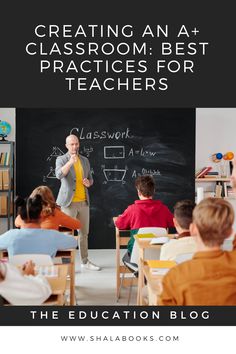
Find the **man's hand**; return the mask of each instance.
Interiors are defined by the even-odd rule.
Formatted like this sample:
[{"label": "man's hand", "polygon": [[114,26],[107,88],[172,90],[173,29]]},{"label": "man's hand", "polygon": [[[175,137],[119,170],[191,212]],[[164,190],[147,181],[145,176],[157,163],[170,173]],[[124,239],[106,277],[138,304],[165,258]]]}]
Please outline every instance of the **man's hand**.
[{"label": "man's hand", "polygon": [[90,179],[84,178],[83,181],[83,185],[88,188],[89,186],[90,188],[91,184],[89,180]]},{"label": "man's hand", "polygon": [[35,262],[34,264],[31,260],[27,262],[22,266],[22,273],[25,275],[35,275]]},{"label": "man's hand", "polygon": [[71,155],[69,162],[71,166],[78,161],[78,155],[76,154],[72,154],[74,155]]}]

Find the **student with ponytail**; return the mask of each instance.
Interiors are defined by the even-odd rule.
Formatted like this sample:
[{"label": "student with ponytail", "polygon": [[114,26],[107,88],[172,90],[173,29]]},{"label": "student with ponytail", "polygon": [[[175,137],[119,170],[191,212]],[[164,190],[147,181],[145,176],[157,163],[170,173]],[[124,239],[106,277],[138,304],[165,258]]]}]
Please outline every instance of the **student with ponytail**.
[{"label": "student with ponytail", "polygon": [[[81,222],[77,219],[73,218],[61,211],[60,207],[56,204],[55,199],[51,190],[49,187],[42,185],[44,186],[39,186],[32,191],[30,197],[33,198],[37,195],[40,195],[42,199],[42,209],[40,223],[40,227],[44,229],[53,229],[58,230],[60,226],[75,230],[81,228]],[[15,226],[18,228],[25,227],[25,223],[21,216],[17,215],[15,222]]]},{"label": "student with ponytail", "polygon": [[7,249],[9,256],[26,253],[47,254],[53,257],[59,249],[77,248],[77,242],[74,237],[61,233],[55,230],[42,229],[40,225],[41,221],[41,216],[43,205],[41,196],[37,194],[33,198],[24,199],[17,196],[15,203],[19,214],[24,223],[23,227],[20,229],[12,229],[1,235],[0,240],[0,249]]}]

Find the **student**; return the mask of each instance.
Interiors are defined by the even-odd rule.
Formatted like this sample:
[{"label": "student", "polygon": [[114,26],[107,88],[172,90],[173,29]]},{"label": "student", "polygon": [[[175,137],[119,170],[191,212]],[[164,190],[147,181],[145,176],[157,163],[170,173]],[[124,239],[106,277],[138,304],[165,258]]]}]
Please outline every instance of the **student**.
[{"label": "student", "polygon": [[[40,195],[42,198],[42,206],[43,204],[41,219],[40,223],[40,227],[44,229],[53,229],[58,230],[60,226],[75,230],[80,228],[81,224],[79,220],[71,217],[67,215],[60,210],[60,207],[56,205],[55,199],[52,192],[50,188],[46,186],[39,186],[33,190],[30,196],[32,199],[36,195]],[[15,220],[15,226],[18,228],[27,227],[22,219],[20,215],[18,215]]]},{"label": "student", "polygon": [[45,278],[40,275],[35,276],[34,265],[32,261],[27,262],[22,268],[22,271],[13,265],[8,263],[4,263],[0,261],[0,295],[12,305],[41,305],[51,294],[51,288],[49,284]]},{"label": "student", "polygon": [[47,254],[53,257],[59,249],[76,248],[77,242],[74,237],[66,235],[55,230],[40,229],[40,218],[42,210],[42,199],[40,195],[37,195],[33,198],[29,198],[25,200],[19,197],[16,200],[16,207],[18,208],[21,218],[24,222],[23,228],[10,230],[0,236],[0,249],[7,249],[9,255],[22,254],[26,253]]},{"label": "student", "polygon": [[154,200],[153,198],[155,190],[155,183],[153,177],[149,175],[146,175],[137,177],[135,184],[137,191],[139,199],[135,201],[135,203],[131,205],[125,210],[123,214],[119,216],[115,222],[115,224],[119,229],[128,230],[132,230],[131,238],[128,244],[128,250],[127,254],[129,258],[130,258],[133,247],[134,242],[134,238],[133,236],[137,233],[139,228],[146,227],[156,227],[169,228],[174,227],[173,220],[173,216],[167,206],[163,204],[160,200]]},{"label": "student", "polygon": [[191,235],[195,235],[197,246],[197,250],[192,259],[176,266],[167,273],[163,280],[163,291],[160,297],[159,305],[187,305],[191,306],[200,305],[208,306],[219,305],[236,305],[236,251],[222,251],[221,246],[225,239],[232,234],[232,227],[234,219],[234,213],[231,204],[222,199],[208,198],[200,202],[195,208],[193,212],[193,222],[190,227]]},{"label": "student", "polygon": [[175,260],[177,256],[186,253],[195,253],[196,249],[196,243],[194,237],[191,238],[189,228],[192,221],[192,216],[195,205],[195,203],[190,200],[184,200],[176,203],[174,207],[174,216],[173,221],[178,234],[176,237],[169,242],[165,244],[161,247],[160,258],[162,260]]}]

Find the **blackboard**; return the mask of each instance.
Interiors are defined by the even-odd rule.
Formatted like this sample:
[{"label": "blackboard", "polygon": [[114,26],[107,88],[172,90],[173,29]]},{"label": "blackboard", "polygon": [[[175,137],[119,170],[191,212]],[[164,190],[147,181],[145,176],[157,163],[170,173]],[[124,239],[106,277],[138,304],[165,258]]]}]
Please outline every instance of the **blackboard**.
[{"label": "blackboard", "polygon": [[138,175],[149,174],[154,176],[157,188],[155,197],[167,204],[171,210],[177,201],[185,198],[194,199],[195,143],[195,109],[16,109],[16,181],[17,195],[26,196],[38,185],[45,184],[52,188],[56,197],[61,183],[55,178],[54,172],[56,156],[66,153],[65,142],[65,137],[72,132],[80,138],[80,153],[89,158],[94,179],[94,185],[90,188],[91,206],[91,214],[89,244],[89,248],[113,248],[115,244],[115,236],[112,217],[122,213],[128,204],[133,203],[137,196],[134,186],[135,179]]}]

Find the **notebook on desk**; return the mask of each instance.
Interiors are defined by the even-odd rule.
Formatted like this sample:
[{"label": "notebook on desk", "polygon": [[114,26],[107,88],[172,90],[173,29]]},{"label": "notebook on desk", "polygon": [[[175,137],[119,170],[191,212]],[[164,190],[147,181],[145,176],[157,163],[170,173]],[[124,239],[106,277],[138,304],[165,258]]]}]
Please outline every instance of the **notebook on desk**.
[{"label": "notebook on desk", "polygon": [[156,237],[153,233],[147,233],[143,234],[136,234],[136,237],[141,240],[143,240],[152,239]]},{"label": "notebook on desk", "polygon": [[169,237],[165,236],[161,236],[159,237],[152,233],[146,233],[144,234],[137,234],[136,237],[140,240],[145,240],[149,239],[150,240],[150,244],[163,244],[169,242]]},{"label": "notebook on desk", "polygon": [[169,242],[169,237],[165,236],[160,236],[162,237],[156,237],[152,238],[151,242],[149,243],[152,244],[164,244],[168,242]]},{"label": "notebook on desk", "polygon": [[149,266],[150,270],[150,272],[154,275],[165,275],[169,270],[170,269],[176,265],[176,262],[172,261],[168,261],[154,260],[147,260],[147,265]]}]

